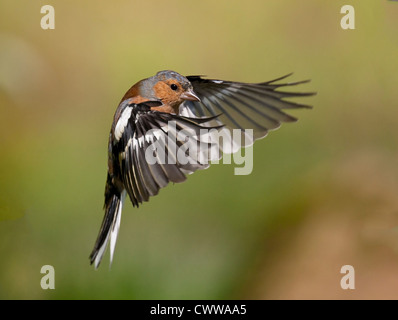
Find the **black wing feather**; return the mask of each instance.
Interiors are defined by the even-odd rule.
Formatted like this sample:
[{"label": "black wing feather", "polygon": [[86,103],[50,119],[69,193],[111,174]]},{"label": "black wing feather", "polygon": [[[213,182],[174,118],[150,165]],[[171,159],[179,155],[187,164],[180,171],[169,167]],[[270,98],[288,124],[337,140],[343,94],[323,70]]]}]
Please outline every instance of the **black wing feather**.
[{"label": "black wing feather", "polygon": [[311,92],[304,93],[298,92],[290,92],[278,91],[279,88],[294,86],[308,82],[307,80],[288,83],[275,83],[286,78],[292,74],[287,75],[270,81],[259,83],[247,83],[217,80],[211,79],[205,79],[200,76],[187,76],[188,80],[192,83],[193,88],[201,100],[200,102],[192,101],[186,101],[180,106],[179,115],[187,115],[193,117],[198,117],[213,116],[221,113],[216,123],[220,125],[224,125],[228,130],[237,129],[254,129],[254,139],[264,138],[268,131],[278,128],[284,122],[293,122],[298,119],[284,112],[285,109],[312,108],[307,105],[284,100],[285,98],[310,96],[316,94]]},{"label": "black wing feather", "polygon": [[[201,140],[201,129],[213,129],[220,130],[222,126],[209,126],[208,123],[217,117],[193,118],[155,111],[151,111],[149,107],[145,109],[145,103],[138,105],[129,105],[128,108],[132,108],[131,114],[118,142],[113,147],[119,161],[119,165],[123,183],[133,205],[138,207],[141,202],[148,201],[151,196],[158,194],[159,190],[164,187],[170,182],[180,183],[186,180],[186,174],[189,174],[199,169],[204,169],[208,167],[208,162],[202,163],[196,159],[190,159],[190,162],[183,164],[178,162],[177,151],[180,146],[187,142],[178,140],[179,136],[179,132],[183,130],[185,136],[188,136],[194,143],[203,144]],[[149,147],[153,155],[158,161],[149,163],[146,158],[146,151]],[[163,158],[158,149],[154,148],[155,143],[157,147],[164,148],[165,153]],[[171,132],[172,128],[169,124],[170,120],[175,122],[175,132]],[[174,139],[169,140],[167,136],[170,130],[170,137]],[[205,141],[207,147],[212,145]]]}]

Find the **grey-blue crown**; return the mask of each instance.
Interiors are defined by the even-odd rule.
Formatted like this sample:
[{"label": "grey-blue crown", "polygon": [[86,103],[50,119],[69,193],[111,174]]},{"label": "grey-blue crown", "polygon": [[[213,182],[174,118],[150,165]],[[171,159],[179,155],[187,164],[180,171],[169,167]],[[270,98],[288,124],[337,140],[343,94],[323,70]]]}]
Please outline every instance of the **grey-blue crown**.
[{"label": "grey-blue crown", "polygon": [[190,83],[188,79],[180,74],[174,71],[168,70],[162,70],[164,71],[159,71],[155,76],[156,79],[163,81],[169,79],[174,79],[178,81],[184,88],[188,88],[190,85]]}]

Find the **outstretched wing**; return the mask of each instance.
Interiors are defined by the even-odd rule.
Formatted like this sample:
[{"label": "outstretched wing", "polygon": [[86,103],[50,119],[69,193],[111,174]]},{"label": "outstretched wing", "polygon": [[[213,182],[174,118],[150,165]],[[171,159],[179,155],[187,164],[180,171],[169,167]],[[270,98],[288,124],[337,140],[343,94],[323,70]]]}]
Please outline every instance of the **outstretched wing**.
[{"label": "outstretched wing", "polygon": [[178,183],[186,180],[186,175],[194,172],[199,169],[204,169],[208,167],[210,161],[220,158],[217,146],[209,140],[207,130],[212,129],[218,131],[222,126],[208,127],[207,123],[215,119],[214,117],[191,118],[162,112],[152,111],[145,103],[138,105],[127,105],[120,115],[120,126],[116,125],[115,132],[116,143],[113,147],[113,153],[117,156],[118,164],[124,186],[133,204],[137,206],[144,201],[148,201],[150,196],[158,194],[159,190],[172,182]]},{"label": "outstretched wing", "polygon": [[266,136],[269,130],[277,129],[283,122],[293,122],[298,119],[284,112],[285,109],[310,108],[310,106],[289,101],[283,100],[286,98],[310,96],[315,93],[284,92],[276,90],[283,87],[289,87],[308,82],[309,81],[303,81],[279,84],[274,83],[289,76],[288,75],[271,81],[260,83],[245,83],[208,79],[204,79],[200,76],[188,76],[187,78],[192,84],[194,90],[201,100],[200,102],[192,101],[185,101],[180,107],[179,113],[184,116],[195,117],[214,116],[219,115],[213,124],[224,125],[227,130],[237,129],[241,130],[243,138],[245,129],[253,129],[253,138],[250,142],[250,137],[246,137],[245,142],[241,146],[247,146],[252,144],[254,140],[262,138]]}]

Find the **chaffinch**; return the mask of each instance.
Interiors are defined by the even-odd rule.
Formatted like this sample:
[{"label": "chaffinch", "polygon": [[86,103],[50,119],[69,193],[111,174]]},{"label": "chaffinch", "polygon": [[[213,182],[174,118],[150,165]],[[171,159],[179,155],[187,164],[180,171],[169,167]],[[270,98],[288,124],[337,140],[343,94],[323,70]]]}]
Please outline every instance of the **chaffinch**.
[{"label": "chaffinch", "polygon": [[[250,145],[256,140],[265,137],[269,130],[278,128],[282,122],[293,122],[297,119],[285,113],[284,109],[312,108],[306,105],[284,100],[284,98],[308,96],[315,93],[282,92],[278,88],[297,85],[308,81],[278,84],[274,83],[284,79],[289,75],[271,81],[259,83],[246,83],[206,79],[201,76],[183,76],[176,72],[167,70],[158,72],[155,76],[139,81],[130,88],[123,97],[115,113],[109,136],[108,151],[108,170],[105,189],[104,218],[93,250],[90,256],[90,261],[97,269],[110,241],[110,260],[112,261],[120,224],[123,203],[127,193],[134,207],[138,207],[143,201],[147,201],[170,182],[180,183],[186,180],[186,174],[209,167],[209,161],[220,158],[219,153],[214,157],[207,151],[214,147],[224,153],[232,153],[243,147]],[[203,129],[228,132],[231,138],[229,144],[218,145],[202,132]],[[200,151],[196,153],[183,153],[189,161],[181,161],[176,151],[188,141],[188,147]],[[153,147],[156,143],[164,148],[168,161],[160,157],[160,150]],[[237,130],[242,134],[238,139],[232,138],[232,130]],[[148,153],[156,160],[148,162]],[[252,134],[247,134],[245,129],[252,129]]]}]

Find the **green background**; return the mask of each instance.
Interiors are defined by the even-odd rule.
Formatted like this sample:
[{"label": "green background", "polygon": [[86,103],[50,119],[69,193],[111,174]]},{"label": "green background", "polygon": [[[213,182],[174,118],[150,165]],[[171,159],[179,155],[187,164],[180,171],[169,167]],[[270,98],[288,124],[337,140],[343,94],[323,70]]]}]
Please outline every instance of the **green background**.
[{"label": "green background", "polygon": [[[350,1],[318,0],[176,1],[0,1],[0,299],[324,299],[398,298],[398,128],[397,92],[398,76],[398,3],[372,0]],[[299,86],[299,91],[318,91],[318,96],[294,100],[313,105],[313,110],[299,110],[292,113],[300,119],[299,123],[285,125],[254,145],[254,170],[250,176],[234,176],[234,165],[216,165],[190,176],[184,184],[170,185],[138,209],[126,202],[113,264],[109,269],[108,253],[98,271],[90,267],[88,258],[101,223],[106,167],[108,134],[114,112],[120,99],[132,84],[163,69],[171,69],[185,75],[200,74],[219,79],[252,82],[267,81],[294,71],[291,81],[311,79],[311,83]],[[346,264],[355,266],[356,290],[343,291],[340,286],[340,268]],[[341,7],[349,3],[355,7],[355,31],[340,28]],[[42,30],[40,7],[46,3],[55,7],[55,30]],[[48,264],[55,267],[55,290],[42,290],[40,268]]]}]

